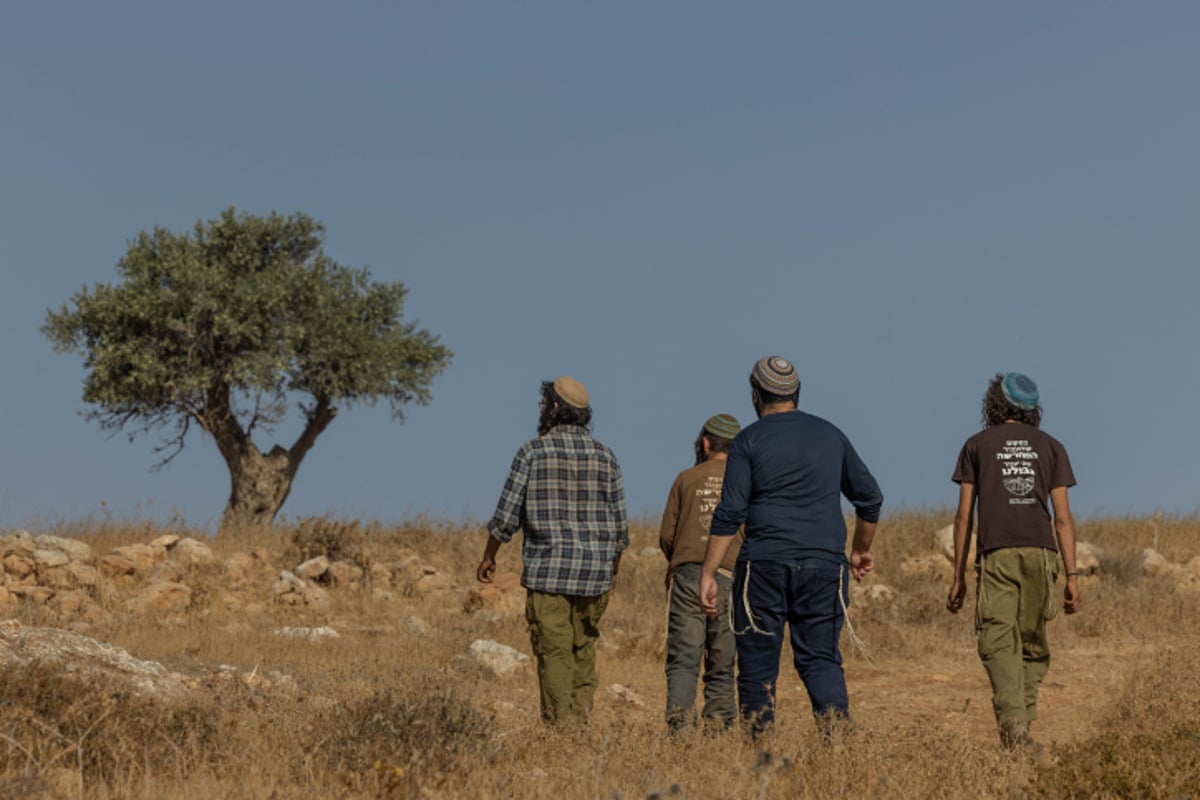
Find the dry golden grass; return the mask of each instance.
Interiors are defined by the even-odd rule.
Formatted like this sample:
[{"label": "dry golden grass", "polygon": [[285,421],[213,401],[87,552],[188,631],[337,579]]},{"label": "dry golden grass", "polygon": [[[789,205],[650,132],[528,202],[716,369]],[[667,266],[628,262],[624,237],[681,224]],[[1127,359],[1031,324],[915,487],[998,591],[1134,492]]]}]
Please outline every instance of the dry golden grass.
[{"label": "dry golden grass", "polygon": [[[565,733],[545,730],[537,720],[536,680],[531,672],[505,679],[488,676],[462,657],[473,640],[486,637],[529,652],[522,619],[462,613],[485,534],[478,528],[426,520],[391,528],[330,520],[305,520],[263,535],[217,537],[210,543],[220,559],[261,546],[271,555],[275,573],[324,548],[364,564],[392,560],[409,550],[454,579],[456,590],[432,596],[332,588],[332,607],[323,613],[264,605],[230,607],[219,565],[191,573],[195,606],[183,615],[154,619],[124,614],[121,591],[102,583],[96,594],[115,616],[90,634],[175,670],[199,676],[219,666],[292,676],[299,692],[261,691],[232,680],[177,703],[133,697],[116,688],[37,670],[6,670],[0,680],[0,798],[436,797],[533,798],[1200,797],[1200,596],[1137,573],[1137,558],[1147,546],[1182,564],[1200,552],[1200,519],[1105,518],[1080,522],[1079,538],[1101,547],[1103,575],[1085,579],[1083,612],[1049,624],[1054,656],[1033,733],[1050,747],[1040,763],[998,749],[986,677],[975,656],[970,604],[958,617],[944,612],[945,579],[902,574],[903,558],[933,553],[932,532],[950,522],[950,512],[907,512],[884,518],[876,543],[877,573],[868,579],[899,590],[895,604],[851,607],[851,619],[871,658],[843,640],[855,727],[828,744],[818,738],[786,648],[780,675],[778,725],[770,737],[755,743],[739,735],[666,737],[663,722],[664,561],[653,553],[657,530],[638,524],[608,613],[598,657],[601,687],[590,727]],[[100,552],[169,532],[151,525],[103,523],[38,531],[80,537]],[[310,642],[272,634],[281,625],[326,625],[340,632],[338,640]],[[612,683],[630,687],[646,704],[640,707],[605,694]],[[501,550],[500,571],[519,571],[519,545]],[[44,611],[23,608],[18,618],[30,625],[50,622]]]}]

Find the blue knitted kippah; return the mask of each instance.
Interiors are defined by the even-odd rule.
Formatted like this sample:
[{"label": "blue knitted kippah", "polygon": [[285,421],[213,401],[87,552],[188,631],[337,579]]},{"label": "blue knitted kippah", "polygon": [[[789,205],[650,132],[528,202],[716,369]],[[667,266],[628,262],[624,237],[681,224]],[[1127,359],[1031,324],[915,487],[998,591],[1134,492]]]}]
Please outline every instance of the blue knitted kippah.
[{"label": "blue knitted kippah", "polygon": [[1038,388],[1035,382],[1027,376],[1021,373],[1009,372],[1004,377],[1001,386],[1004,397],[1013,407],[1024,410],[1032,410],[1037,407],[1039,400]]}]

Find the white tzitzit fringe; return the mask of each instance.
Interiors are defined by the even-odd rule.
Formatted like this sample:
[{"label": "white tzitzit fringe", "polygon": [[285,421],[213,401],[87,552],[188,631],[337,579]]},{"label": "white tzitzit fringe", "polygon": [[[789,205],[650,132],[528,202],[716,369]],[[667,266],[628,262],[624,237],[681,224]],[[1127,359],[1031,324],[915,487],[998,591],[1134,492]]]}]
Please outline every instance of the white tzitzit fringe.
[{"label": "white tzitzit fringe", "polygon": [[849,616],[846,598],[842,590],[844,583],[845,566],[844,565],[839,568],[839,581],[838,596],[841,606],[847,632],[852,642],[871,665],[876,665],[865,642],[859,637],[855,631]]},{"label": "white tzitzit fringe", "polygon": [[748,589],[750,576],[751,564],[748,560],[746,563],[746,571],[743,583],[743,592],[742,601],[749,625],[747,628],[739,631],[734,626],[733,601],[729,605],[729,626],[735,635],[741,635],[747,632],[752,631],[756,633],[769,636],[773,634],[758,627],[755,621],[748,596]]}]

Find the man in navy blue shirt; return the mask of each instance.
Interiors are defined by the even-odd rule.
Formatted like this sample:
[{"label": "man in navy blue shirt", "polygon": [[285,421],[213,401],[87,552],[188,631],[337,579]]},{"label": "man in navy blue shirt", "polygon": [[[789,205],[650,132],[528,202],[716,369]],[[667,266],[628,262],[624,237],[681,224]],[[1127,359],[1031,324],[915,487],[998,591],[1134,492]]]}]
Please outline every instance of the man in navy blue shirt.
[{"label": "man in navy blue shirt", "polygon": [[[717,569],[740,525],[745,524],[745,539],[737,560],[733,590],[733,627],[737,636],[739,709],[755,735],[773,722],[775,690],[785,625],[789,628],[796,670],[806,686],[814,714],[822,730],[829,733],[834,720],[848,717],[849,705],[838,641],[845,617],[850,574],[858,581],[875,566],[870,550],[883,499],[879,486],[844,434],[827,420],[797,410],[800,382],[792,363],[774,355],[757,361],[749,378],[758,421],[741,430],[730,446],[720,504],[714,513],[701,580],[701,605],[710,617],[716,614]],[[856,523],[850,557],[846,556],[846,527],[841,508],[842,495],[856,508]]]}]

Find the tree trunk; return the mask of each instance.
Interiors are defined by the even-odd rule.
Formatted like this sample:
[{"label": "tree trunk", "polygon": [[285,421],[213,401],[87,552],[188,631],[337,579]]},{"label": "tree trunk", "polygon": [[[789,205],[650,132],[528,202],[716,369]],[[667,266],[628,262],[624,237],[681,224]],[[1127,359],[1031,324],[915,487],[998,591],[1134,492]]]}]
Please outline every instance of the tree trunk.
[{"label": "tree trunk", "polygon": [[294,464],[288,451],[277,445],[265,456],[251,442],[245,442],[236,459],[227,459],[231,481],[231,493],[221,520],[221,530],[236,530],[270,527],[289,494],[298,463]]},{"label": "tree trunk", "polygon": [[220,525],[221,532],[270,527],[289,494],[297,470],[318,437],[338,413],[327,396],[317,396],[314,404],[306,410],[306,425],[290,449],[276,445],[265,455],[256,447],[233,413],[229,398],[230,386],[216,383],[208,392],[205,409],[199,421],[212,436],[230,472],[231,492]]}]

